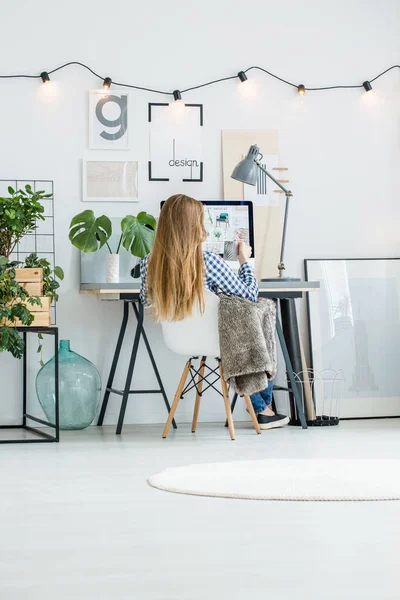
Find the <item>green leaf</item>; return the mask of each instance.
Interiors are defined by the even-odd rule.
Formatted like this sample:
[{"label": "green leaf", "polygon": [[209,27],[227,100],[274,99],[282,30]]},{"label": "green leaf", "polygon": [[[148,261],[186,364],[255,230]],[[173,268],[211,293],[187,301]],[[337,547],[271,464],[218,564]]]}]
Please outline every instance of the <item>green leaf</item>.
[{"label": "green leaf", "polygon": [[54,271],[54,275],[59,279],[62,281],[64,278],[64,273],[62,268],[58,266],[55,266]]},{"label": "green leaf", "polygon": [[5,266],[8,262],[8,258],[4,256],[0,256],[0,266]]},{"label": "green leaf", "polygon": [[[150,223],[149,221],[147,213],[139,213],[141,216],[140,221],[139,218],[131,215],[126,216],[121,222],[122,238],[122,244],[125,249],[131,252],[131,254],[139,258],[143,258],[150,252],[154,242],[155,231],[145,226]],[[146,217],[142,215],[147,215]]]},{"label": "green leaf", "polygon": [[33,306],[34,305],[42,306],[42,303],[39,297],[33,296],[32,296],[28,298],[27,303],[28,303]]},{"label": "green leaf", "polygon": [[92,210],[87,210],[75,216],[71,221],[70,226],[69,238],[72,244],[80,250],[84,252],[94,252],[105,245],[110,238],[112,233],[112,225],[110,219],[104,215],[96,218]]},{"label": "green leaf", "polygon": [[14,195],[15,191],[14,190],[10,185],[8,188],[8,192],[10,195]]},{"label": "green leaf", "polygon": [[137,216],[138,223],[139,222],[149,226],[154,230],[156,229],[156,219],[151,215],[146,212],[140,212]]}]

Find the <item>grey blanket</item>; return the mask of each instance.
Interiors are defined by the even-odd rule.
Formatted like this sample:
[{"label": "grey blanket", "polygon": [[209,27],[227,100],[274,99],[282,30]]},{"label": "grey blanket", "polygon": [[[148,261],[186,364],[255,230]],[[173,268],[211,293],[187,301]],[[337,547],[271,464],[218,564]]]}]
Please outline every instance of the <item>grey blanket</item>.
[{"label": "grey blanket", "polygon": [[267,388],[268,380],[274,378],[276,374],[276,306],[274,301],[269,299],[259,299],[256,303],[234,296],[220,295],[219,314],[219,331],[221,354],[221,359],[224,379],[233,386],[236,392],[241,395],[249,395]]}]

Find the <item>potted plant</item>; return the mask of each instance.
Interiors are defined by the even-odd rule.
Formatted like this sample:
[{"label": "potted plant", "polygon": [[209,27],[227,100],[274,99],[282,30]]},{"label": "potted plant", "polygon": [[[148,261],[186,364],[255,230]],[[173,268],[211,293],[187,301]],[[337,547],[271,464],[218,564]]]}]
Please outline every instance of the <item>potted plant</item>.
[{"label": "potted plant", "polygon": [[6,256],[0,256],[0,352],[7,351],[11,353],[15,358],[21,358],[24,350],[24,344],[23,340],[16,330],[16,324],[19,323],[25,326],[30,326],[34,318],[27,305],[40,305],[41,301],[38,297],[30,297],[28,292],[16,281],[16,277],[15,267],[20,263],[10,262]]},{"label": "potted plant", "polygon": [[141,212],[136,216],[129,215],[121,220],[121,233],[114,253],[109,243],[112,233],[112,222],[106,215],[96,216],[92,210],[86,210],[71,219],[69,234],[69,238],[72,244],[83,252],[95,252],[105,246],[109,251],[106,267],[106,282],[119,282],[119,255],[121,246],[137,258],[144,258],[151,250],[154,240],[156,225],[156,221],[154,217],[146,212]]},{"label": "potted plant", "polygon": [[45,220],[43,215],[44,211],[44,207],[40,204],[40,199],[52,196],[43,191],[33,192],[30,185],[26,185],[24,190],[19,190],[15,191],[12,187],[8,187],[9,197],[0,197],[0,255],[9,258],[22,238],[27,234],[33,232],[37,227],[40,220]]},{"label": "potted plant", "polygon": [[[63,280],[64,275],[61,267],[56,267],[52,270],[49,262],[45,259],[39,259],[36,254],[31,254],[24,263],[10,260],[12,254],[24,236],[35,231],[39,222],[44,220],[44,208],[39,200],[52,196],[42,191],[33,192],[30,185],[26,185],[24,190],[14,190],[12,187],[8,187],[9,197],[0,197],[0,351],[8,351],[17,358],[21,358],[24,347],[23,341],[16,330],[17,325],[30,326],[34,321],[34,316],[29,309],[36,305],[41,306],[44,297],[49,298],[48,304],[48,314],[50,320],[50,303],[58,298],[57,290],[59,286],[57,279]],[[40,294],[30,295],[30,284],[20,283],[26,281],[23,276],[24,268],[39,270],[41,282],[39,286],[42,290]],[[40,341],[39,350],[42,350]]]}]

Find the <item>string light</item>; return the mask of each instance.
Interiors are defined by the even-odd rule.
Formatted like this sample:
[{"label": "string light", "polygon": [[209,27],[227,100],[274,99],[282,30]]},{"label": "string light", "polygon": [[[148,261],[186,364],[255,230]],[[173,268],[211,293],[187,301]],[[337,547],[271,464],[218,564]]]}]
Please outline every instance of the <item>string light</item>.
[{"label": "string light", "polygon": [[[276,79],[296,89],[299,95],[304,95],[304,92],[339,89],[364,89],[368,91],[372,90],[372,83],[388,72],[394,69],[400,69],[400,65],[395,64],[388,68],[373,78],[365,81],[361,84],[351,85],[336,85],[310,88],[303,85],[299,85],[284,79],[261,67],[257,66],[253,66],[234,75],[214,80],[182,90],[168,91],[154,89],[121,82],[112,82],[114,86],[122,87],[155,93],[174,97],[175,102],[181,100],[181,94],[218,83],[239,78],[242,83],[247,80],[247,73],[252,70],[259,70]],[[15,79],[19,78],[36,79],[42,79],[43,83],[50,83],[50,75],[60,70],[73,65],[82,67],[90,72],[103,82],[103,87],[107,80],[111,86],[111,79],[108,77],[105,78],[94,71],[88,66],[83,63],[75,61],[71,61],[60,66],[48,72],[43,71],[40,75],[15,74],[11,75],[0,75],[0,79]],[[175,97],[177,93],[179,96]]]},{"label": "string light", "polygon": [[112,81],[110,77],[106,77],[105,79],[104,77],[103,86],[102,84],[103,89],[110,89]]},{"label": "string light", "polygon": [[174,101],[178,102],[182,102],[181,92],[178,90],[174,90],[173,93]]}]

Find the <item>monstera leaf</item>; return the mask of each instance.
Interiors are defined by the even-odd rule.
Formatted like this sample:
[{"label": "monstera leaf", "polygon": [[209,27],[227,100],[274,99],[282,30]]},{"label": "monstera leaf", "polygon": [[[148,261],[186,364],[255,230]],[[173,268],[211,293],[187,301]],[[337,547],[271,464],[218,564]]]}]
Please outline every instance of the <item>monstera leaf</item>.
[{"label": "monstera leaf", "polygon": [[121,222],[122,238],[122,246],[133,255],[139,258],[143,258],[150,252],[153,245],[155,235],[156,221],[154,217],[145,212],[140,212],[136,217],[131,215],[126,216]]},{"label": "monstera leaf", "polygon": [[94,252],[103,247],[107,242],[111,236],[112,232],[112,225],[110,219],[104,215],[96,218],[92,210],[86,210],[72,218],[70,226],[69,238],[72,244],[80,250],[84,252]]}]

